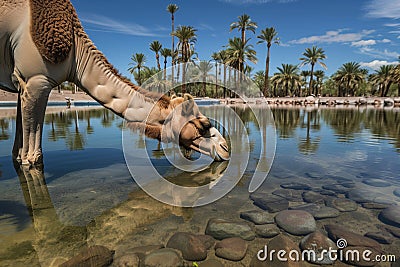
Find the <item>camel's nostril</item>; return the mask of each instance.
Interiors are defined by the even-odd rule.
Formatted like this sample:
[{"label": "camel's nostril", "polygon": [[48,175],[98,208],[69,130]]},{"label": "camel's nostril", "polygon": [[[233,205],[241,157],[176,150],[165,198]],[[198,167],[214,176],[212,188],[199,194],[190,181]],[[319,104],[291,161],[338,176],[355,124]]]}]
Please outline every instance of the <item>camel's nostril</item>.
[{"label": "camel's nostril", "polygon": [[222,144],[219,145],[227,152],[229,152],[228,146],[227,145],[222,143]]}]

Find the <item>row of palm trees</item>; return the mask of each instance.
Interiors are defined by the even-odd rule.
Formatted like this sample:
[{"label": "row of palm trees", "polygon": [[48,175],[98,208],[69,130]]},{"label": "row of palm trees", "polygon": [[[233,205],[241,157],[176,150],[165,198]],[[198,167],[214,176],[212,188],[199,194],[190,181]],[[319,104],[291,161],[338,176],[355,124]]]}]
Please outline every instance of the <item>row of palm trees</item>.
[{"label": "row of palm trees", "polygon": [[[280,41],[278,33],[274,27],[263,28],[257,38],[257,44],[265,44],[267,51],[264,71],[259,71],[252,75],[253,68],[249,63],[257,63],[256,51],[246,36],[248,31],[255,34],[258,26],[256,22],[252,21],[249,15],[243,14],[234,22],[230,26],[230,31],[238,30],[240,37],[234,37],[229,39],[227,44],[219,51],[212,53],[211,58],[216,63],[214,80],[216,81],[215,90],[204,84],[200,94],[210,94],[215,97],[219,96],[226,97],[227,80],[242,81],[244,78],[242,74],[251,77],[264,96],[310,95],[327,94],[340,96],[361,94],[365,94],[368,87],[370,93],[376,93],[382,96],[388,95],[392,85],[400,83],[399,66],[383,66],[373,74],[368,75],[368,71],[355,62],[349,62],[342,65],[336,73],[327,79],[323,70],[315,70],[317,65],[327,70],[327,66],[323,62],[326,57],[325,50],[316,46],[307,48],[299,59],[300,63],[296,65],[292,64],[284,64],[276,69],[279,71],[270,77],[269,71],[271,48],[273,44],[279,45]],[[132,54],[129,70],[139,85],[155,74],[161,71],[160,56],[164,61],[162,83],[170,85],[174,88],[174,83],[178,81],[182,82],[180,89],[183,94],[187,91],[186,76],[188,70],[187,63],[198,61],[195,45],[197,41],[197,30],[191,26],[178,26],[175,30],[175,14],[180,8],[175,4],[167,5],[167,10],[171,15],[171,33],[172,41],[171,48],[166,48],[158,41],[151,42],[149,48],[154,53],[158,67],[147,68],[146,63],[146,56],[142,53]],[[204,77],[208,75],[204,71],[213,69],[210,63],[205,63],[199,71]],[[167,79],[167,70],[168,58],[171,58],[171,79]],[[305,65],[310,66],[310,70],[299,71]],[[218,62],[224,65],[223,70],[218,69]],[[223,88],[223,93],[219,92],[218,88]],[[175,48],[175,36],[178,40]],[[399,86],[398,92],[400,96],[400,85]]]},{"label": "row of palm trees", "polygon": [[[277,68],[278,72],[273,75],[270,80],[273,90],[271,96],[299,96],[311,94],[320,95],[340,96],[375,95],[383,97],[390,95],[396,95],[395,91],[397,86],[397,96],[400,96],[400,65],[383,65],[372,74],[368,74],[368,70],[364,68],[357,62],[346,62],[330,77],[326,77],[324,71],[318,70],[312,73],[315,78],[315,82],[311,77],[311,71],[300,71],[299,65],[287,64],[282,64],[282,66]],[[264,78],[264,71],[259,71],[252,77],[259,89],[263,88]],[[309,88],[313,88],[313,91],[307,91],[307,80],[309,76],[311,85]]]}]

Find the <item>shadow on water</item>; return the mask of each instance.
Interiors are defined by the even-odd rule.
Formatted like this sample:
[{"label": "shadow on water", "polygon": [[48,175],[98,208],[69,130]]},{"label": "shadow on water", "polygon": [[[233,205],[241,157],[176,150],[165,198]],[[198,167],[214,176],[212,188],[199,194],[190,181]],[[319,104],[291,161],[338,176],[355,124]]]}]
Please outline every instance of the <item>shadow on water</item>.
[{"label": "shadow on water", "polygon": [[[12,224],[16,226],[16,231],[21,231],[27,227],[28,227],[31,221],[30,219],[30,215],[26,209],[26,206],[16,201],[2,200],[0,200],[0,220],[10,220]],[[0,232],[2,232],[1,229]]]},{"label": "shadow on water", "polygon": [[[46,178],[48,183],[58,179],[70,173],[82,170],[83,169],[97,169],[102,168],[116,164],[126,164],[121,149],[107,148],[88,148],[83,151],[77,150],[66,153],[62,150],[58,151],[44,151],[44,161],[47,167],[45,171],[49,174]],[[4,175],[1,179],[2,181],[15,178],[15,171],[11,168],[3,168]],[[10,161],[10,156],[0,157],[0,161],[5,162]]]},{"label": "shadow on water", "polygon": [[[34,232],[34,236],[26,236],[24,241],[13,240],[12,244],[3,241],[3,245],[8,246],[7,248],[1,247],[0,259],[5,261],[10,260],[16,264],[20,261],[25,262],[27,257],[32,257],[28,260],[38,263],[43,266],[51,266],[61,259],[61,263],[75,252],[86,244],[87,230],[85,227],[73,226],[68,226],[61,223],[54,208],[44,176],[43,167],[36,167],[20,166],[17,162],[14,165],[21,187],[27,209],[32,221]],[[29,228],[24,230],[28,234],[31,232]],[[19,211],[23,207],[18,207]]]}]

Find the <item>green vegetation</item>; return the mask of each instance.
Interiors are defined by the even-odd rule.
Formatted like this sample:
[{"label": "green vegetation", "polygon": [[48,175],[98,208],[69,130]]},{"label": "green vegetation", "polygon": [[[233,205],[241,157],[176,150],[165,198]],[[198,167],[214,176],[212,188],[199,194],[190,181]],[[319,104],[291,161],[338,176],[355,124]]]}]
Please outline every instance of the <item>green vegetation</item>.
[{"label": "green vegetation", "polygon": [[[273,27],[265,27],[257,35],[258,25],[248,14],[239,15],[237,19],[229,25],[229,31],[237,30],[241,36],[230,38],[220,51],[211,52],[210,57],[214,63],[204,62],[197,64],[195,69],[188,68],[188,63],[193,63],[198,60],[194,45],[197,40],[197,29],[189,25],[182,25],[175,28],[175,14],[180,8],[175,4],[169,4],[166,10],[171,16],[171,33],[172,43],[170,49],[156,40],[150,43],[148,48],[155,53],[157,66],[149,68],[145,66],[147,58],[141,53],[136,53],[132,55],[129,71],[139,85],[162,69],[163,73],[150,82],[155,86],[172,86],[175,92],[182,93],[188,92],[198,96],[222,97],[235,96],[226,89],[233,88],[243,90],[243,85],[249,84],[247,77],[250,77],[254,84],[246,89],[246,95],[256,97],[263,95],[267,97],[320,95],[325,96],[365,96],[370,95],[383,96],[400,96],[400,64],[382,66],[373,73],[368,73],[368,69],[363,69],[358,62],[345,62],[335,73],[328,77],[320,67],[328,69],[324,61],[327,57],[323,48],[315,46],[305,49],[298,61],[293,64],[283,63],[271,77],[270,68],[271,48],[273,44],[279,45],[280,41],[277,30]],[[265,45],[267,50],[265,61],[265,70],[253,73],[254,67],[258,60],[251,39],[246,37],[248,32],[256,34],[258,39],[257,44]],[[187,77],[196,77],[201,80],[202,84],[197,83],[191,84]],[[172,66],[171,73],[167,73],[168,58]],[[163,69],[161,68],[160,55],[164,59]],[[309,66],[309,70],[299,70],[304,66]],[[183,84],[176,88],[173,86],[177,83]],[[175,36],[178,40],[175,45]]]}]

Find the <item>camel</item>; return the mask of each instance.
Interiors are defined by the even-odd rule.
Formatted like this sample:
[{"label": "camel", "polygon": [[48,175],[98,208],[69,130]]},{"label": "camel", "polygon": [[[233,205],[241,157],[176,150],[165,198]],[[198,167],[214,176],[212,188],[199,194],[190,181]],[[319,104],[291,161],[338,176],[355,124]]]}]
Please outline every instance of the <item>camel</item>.
[{"label": "camel", "polygon": [[[200,112],[192,97],[188,95],[174,99],[143,90],[119,74],[106,58],[94,45],[85,32],[70,1],[66,0],[0,0],[0,89],[18,94],[16,129],[16,134],[12,154],[15,159],[22,164],[34,165],[42,163],[42,132],[44,116],[49,95],[52,89],[65,81],[73,82],[103,106],[134,124],[141,124],[148,136],[167,142],[177,142],[187,149],[194,150],[212,157],[216,160],[229,160],[229,153],[226,141],[223,137]],[[182,112],[172,112],[179,104]]]}]

